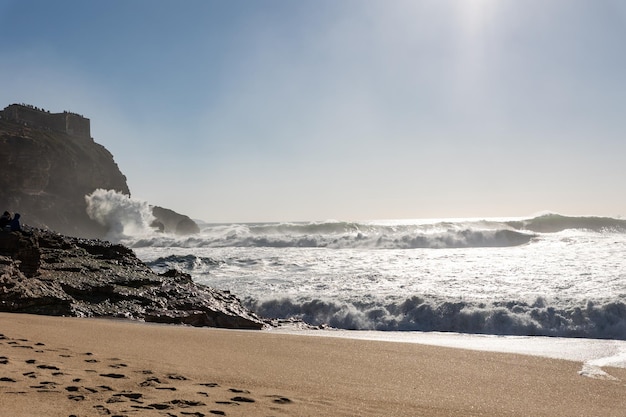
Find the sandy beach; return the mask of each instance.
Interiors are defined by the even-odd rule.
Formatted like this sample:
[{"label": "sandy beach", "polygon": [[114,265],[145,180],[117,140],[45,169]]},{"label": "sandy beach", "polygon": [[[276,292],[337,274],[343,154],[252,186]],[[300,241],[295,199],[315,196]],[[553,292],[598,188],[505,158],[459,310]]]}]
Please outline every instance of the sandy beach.
[{"label": "sandy beach", "polygon": [[214,415],[247,416],[626,416],[626,369],[613,368],[605,369],[615,380],[590,379],[579,375],[580,363],[521,355],[503,354],[411,344],[277,334],[270,331],[239,331],[147,324],[115,320],[63,318],[0,313],[0,415],[5,416],[209,416]]}]

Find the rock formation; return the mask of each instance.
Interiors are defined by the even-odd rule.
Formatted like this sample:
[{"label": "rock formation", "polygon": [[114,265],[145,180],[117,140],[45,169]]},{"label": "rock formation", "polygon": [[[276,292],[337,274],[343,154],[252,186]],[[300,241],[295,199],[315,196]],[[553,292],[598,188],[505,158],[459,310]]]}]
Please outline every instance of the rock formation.
[{"label": "rock formation", "polygon": [[113,189],[126,194],[130,194],[125,178],[115,163],[111,154],[102,146],[89,139],[41,129],[30,129],[10,121],[0,120],[0,205],[3,209],[21,213],[26,223],[35,226],[49,228],[68,234],[79,236],[103,236],[106,232],[101,225],[93,221],[87,216],[84,196],[98,188]]},{"label": "rock formation", "polygon": [[200,230],[198,225],[190,218],[188,216],[182,215],[171,210],[156,206],[152,207],[152,213],[155,217],[157,219],[155,224],[161,231],[181,235],[186,235],[198,233]]},{"label": "rock formation", "polygon": [[70,237],[39,229],[29,228],[24,232],[0,232],[0,311],[63,316],[92,317],[105,316],[141,320],[149,322],[174,323],[202,326],[245,329],[260,329],[270,324],[244,307],[236,297],[225,291],[220,291],[194,283],[189,275],[173,270],[160,274],[155,273],[135,256],[131,249],[104,241]]},{"label": "rock formation", "polygon": [[[130,196],[126,179],[115,162],[111,153],[89,136],[89,120],[70,113],[50,114],[31,106],[12,105],[0,112],[0,212],[7,210],[20,213],[25,223],[31,226],[50,229],[69,235],[90,238],[103,238],[107,232],[106,228],[87,216],[85,196],[97,189],[114,190]],[[197,233],[198,226],[188,217],[166,209],[155,208],[154,215],[167,232],[183,234]],[[60,128],[68,126],[58,121],[69,116],[79,119],[86,124],[81,130]]]}]

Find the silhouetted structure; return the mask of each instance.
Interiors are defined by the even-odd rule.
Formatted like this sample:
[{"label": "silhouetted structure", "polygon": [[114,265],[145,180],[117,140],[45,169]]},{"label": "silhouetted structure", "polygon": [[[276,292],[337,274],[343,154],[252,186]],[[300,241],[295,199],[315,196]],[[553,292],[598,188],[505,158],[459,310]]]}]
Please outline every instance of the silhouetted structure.
[{"label": "silhouetted structure", "polygon": [[21,104],[11,104],[4,109],[0,114],[3,119],[22,124],[25,126],[56,131],[79,137],[90,138],[90,120],[78,114],[65,111],[62,113],[52,113],[29,105]]}]

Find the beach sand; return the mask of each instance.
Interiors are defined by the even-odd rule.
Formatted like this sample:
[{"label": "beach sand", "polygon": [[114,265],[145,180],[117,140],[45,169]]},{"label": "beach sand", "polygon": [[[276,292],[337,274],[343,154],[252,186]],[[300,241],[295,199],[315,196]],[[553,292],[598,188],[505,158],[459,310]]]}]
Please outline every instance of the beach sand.
[{"label": "beach sand", "polygon": [[2,313],[0,321],[0,416],[212,416],[593,416],[626,416],[626,369],[610,368],[604,369],[617,380],[599,380],[580,376],[581,363],[519,355],[494,353],[411,344],[278,334],[267,331],[239,331],[137,323],[117,320],[63,318]]}]

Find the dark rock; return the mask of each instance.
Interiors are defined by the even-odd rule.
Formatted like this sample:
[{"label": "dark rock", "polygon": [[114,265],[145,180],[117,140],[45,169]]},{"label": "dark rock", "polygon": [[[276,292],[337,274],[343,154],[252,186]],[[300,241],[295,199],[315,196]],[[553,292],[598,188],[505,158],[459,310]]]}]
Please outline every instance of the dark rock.
[{"label": "dark rock", "polygon": [[200,230],[198,225],[189,217],[175,212],[169,209],[156,206],[152,206],[152,213],[156,219],[153,223],[153,227],[157,228],[163,232],[181,235],[186,235],[199,233]]},{"label": "dark rock", "polygon": [[0,311],[63,316],[92,317],[100,316],[115,317],[163,323],[177,323],[198,326],[249,329],[260,329],[270,324],[244,307],[234,295],[194,283],[189,275],[172,269],[160,275],[155,273],[135,256],[132,250],[121,245],[100,240],[70,237],[41,229],[28,228],[23,232],[0,232]]},{"label": "dark rock", "polygon": [[74,236],[103,236],[107,233],[102,226],[87,216],[85,196],[98,188],[111,189],[130,195],[125,176],[121,173],[110,152],[92,139],[61,132],[31,127],[27,128],[17,123],[2,119],[0,123],[0,208],[22,214],[24,222],[32,226],[54,229]]}]

